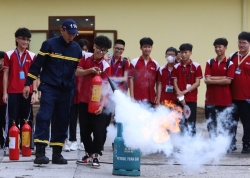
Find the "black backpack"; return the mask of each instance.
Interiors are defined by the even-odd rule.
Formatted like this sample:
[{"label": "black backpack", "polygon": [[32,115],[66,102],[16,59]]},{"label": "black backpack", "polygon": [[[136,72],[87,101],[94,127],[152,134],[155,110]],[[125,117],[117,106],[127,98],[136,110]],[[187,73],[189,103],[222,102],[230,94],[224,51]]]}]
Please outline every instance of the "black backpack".
[{"label": "black backpack", "polygon": [[[236,52],[230,57],[229,57],[226,63],[226,69],[227,71],[230,63],[230,60],[231,62],[234,57],[238,52]],[[212,68],[212,65],[215,60],[214,59],[213,57],[210,62],[210,68]]]},{"label": "black backpack", "polygon": [[124,76],[125,64],[125,63],[127,60],[127,58],[125,56],[122,61],[122,76]]}]

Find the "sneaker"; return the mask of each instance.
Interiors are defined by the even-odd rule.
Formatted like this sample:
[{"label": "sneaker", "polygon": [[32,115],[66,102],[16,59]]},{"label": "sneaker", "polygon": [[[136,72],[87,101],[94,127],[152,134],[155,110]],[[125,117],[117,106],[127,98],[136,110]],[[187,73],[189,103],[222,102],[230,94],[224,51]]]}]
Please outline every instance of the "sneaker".
[{"label": "sneaker", "polygon": [[74,151],[78,150],[78,145],[77,141],[75,141],[71,143],[70,147],[70,151]]},{"label": "sneaker", "polygon": [[88,153],[86,153],[86,155],[81,159],[83,160],[77,160],[76,163],[79,164],[91,164],[93,160],[93,156],[91,154],[90,157]]},{"label": "sneaker", "polygon": [[229,149],[228,148],[227,153],[232,153],[232,152],[237,150],[237,149],[236,145],[231,145]]},{"label": "sneaker", "polygon": [[91,167],[94,168],[100,168],[100,161],[99,163],[100,158],[98,154],[96,153],[95,152],[94,156]]},{"label": "sneaker", "polygon": [[9,149],[10,148],[6,147],[2,150],[4,150],[4,156],[9,156]]},{"label": "sneaker", "polygon": [[31,155],[35,155],[36,151],[35,148],[33,149],[31,149]]},{"label": "sneaker", "polygon": [[64,146],[63,147],[63,151],[68,152],[70,152],[70,146],[65,142]]},{"label": "sneaker", "polygon": [[249,154],[250,152],[250,145],[248,144],[243,144],[243,148],[241,152],[243,154]]},{"label": "sneaker", "polygon": [[78,149],[82,151],[86,150],[84,149],[84,145],[82,141],[79,145]]}]

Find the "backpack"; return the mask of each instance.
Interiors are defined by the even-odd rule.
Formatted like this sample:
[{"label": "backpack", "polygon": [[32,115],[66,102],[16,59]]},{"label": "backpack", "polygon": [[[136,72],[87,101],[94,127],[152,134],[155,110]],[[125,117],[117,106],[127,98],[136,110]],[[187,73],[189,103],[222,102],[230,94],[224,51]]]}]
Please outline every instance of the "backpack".
[{"label": "backpack", "polygon": [[[236,52],[230,57],[229,57],[226,63],[226,69],[227,71],[230,63],[230,60],[231,62],[234,57],[238,52]],[[212,65],[215,60],[214,59],[213,57],[210,62],[210,68],[212,68]]]},{"label": "backpack", "polygon": [[125,64],[127,60],[127,58],[125,56],[122,61],[122,76],[124,76]]},{"label": "backpack", "polygon": [[[228,61],[227,59],[226,66],[226,70],[228,70],[228,67],[231,60],[231,57]],[[213,57],[212,59],[209,60],[211,60],[210,63],[210,67],[212,70],[212,65],[215,60],[214,59]]]}]

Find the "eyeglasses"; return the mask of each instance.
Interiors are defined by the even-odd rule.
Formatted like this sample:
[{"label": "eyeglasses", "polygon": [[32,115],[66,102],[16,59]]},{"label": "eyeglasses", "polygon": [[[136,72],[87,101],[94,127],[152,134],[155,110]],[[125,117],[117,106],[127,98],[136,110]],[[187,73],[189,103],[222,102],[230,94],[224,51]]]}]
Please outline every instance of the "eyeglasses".
[{"label": "eyeglasses", "polygon": [[238,41],[238,45],[243,45],[244,46],[250,43],[248,42],[244,42]]},{"label": "eyeglasses", "polygon": [[28,38],[22,38],[20,37],[17,39],[21,39],[20,40],[29,42],[32,41]]},{"label": "eyeglasses", "polygon": [[97,53],[98,52],[102,52],[100,53],[105,54],[109,51],[106,49],[102,49],[96,46]]},{"label": "eyeglasses", "polygon": [[124,51],[124,48],[120,48],[116,47],[114,49],[117,51]]}]

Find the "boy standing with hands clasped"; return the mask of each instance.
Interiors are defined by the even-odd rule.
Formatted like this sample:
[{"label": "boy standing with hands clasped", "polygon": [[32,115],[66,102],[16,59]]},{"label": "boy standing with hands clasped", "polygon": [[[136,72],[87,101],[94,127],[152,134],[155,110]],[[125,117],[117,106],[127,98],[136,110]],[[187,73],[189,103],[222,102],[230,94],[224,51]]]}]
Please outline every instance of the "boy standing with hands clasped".
[{"label": "boy standing with hands clasped", "polygon": [[190,136],[195,136],[196,132],[196,118],[197,100],[198,88],[200,84],[200,80],[202,77],[202,71],[200,66],[198,63],[194,62],[189,58],[192,54],[192,45],[188,43],[184,43],[186,44],[182,44],[179,48],[181,52],[181,56],[182,58],[181,62],[176,64],[174,67],[172,78],[174,79],[174,88],[176,91],[177,97],[179,101],[179,105],[183,107],[187,105],[190,109],[190,115],[183,120],[181,122],[181,128],[182,132],[187,131]]}]

